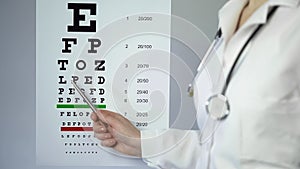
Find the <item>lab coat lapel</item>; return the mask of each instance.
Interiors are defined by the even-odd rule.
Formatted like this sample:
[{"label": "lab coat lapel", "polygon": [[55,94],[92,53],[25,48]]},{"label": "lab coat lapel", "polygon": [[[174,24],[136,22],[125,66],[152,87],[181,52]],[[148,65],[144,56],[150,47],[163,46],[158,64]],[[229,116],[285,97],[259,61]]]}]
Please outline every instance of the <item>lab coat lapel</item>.
[{"label": "lab coat lapel", "polygon": [[249,0],[230,0],[220,9],[218,14],[219,20],[219,27],[221,28],[222,32],[223,43],[224,41],[225,45],[232,35],[233,35],[235,31],[236,25],[239,19],[239,15],[241,11],[248,1]]},{"label": "lab coat lapel", "polygon": [[[300,0],[271,0],[267,2],[256,11],[247,21],[232,37],[228,42],[228,43],[225,48],[224,53],[224,58],[223,62],[224,70],[224,75],[226,78],[237,57],[243,47],[247,41],[260,24],[265,24],[268,22],[267,19],[268,14],[272,7],[277,6],[285,5],[290,6],[294,6],[298,4]],[[237,22],[237,20],[233,25],[234,25],[234,29],[231,25],[230,30],[227,36],[232,32],[233,35]],[[238,14],[237,12],[238,17],[235,16],[235,18],[239,19],[239,17],[241,10],[239,10]],[[245,55],[247,48],[246,48],[241,57]],[[242,58],[239,59],[242,60]]]},{"label": "lab coat lapel", "polygon": [[294,7],[298,5],[300,0],[269,0],[269,1],[256,11],[241,28],[241,29],[250,27],[250,26],[254,25],[254,26],[259,24],[263,24],[267,23],[267,18],[268,14],[272,7],[277,6],[279,6]]}]

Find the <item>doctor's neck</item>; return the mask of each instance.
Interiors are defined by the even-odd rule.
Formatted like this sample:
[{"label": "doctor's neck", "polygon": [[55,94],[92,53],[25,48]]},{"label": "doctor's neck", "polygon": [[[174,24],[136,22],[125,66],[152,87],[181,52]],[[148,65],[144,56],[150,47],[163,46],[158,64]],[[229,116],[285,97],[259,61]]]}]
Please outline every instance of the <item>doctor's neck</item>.
[{"label": "doctor's neck", "polygon": [[258,8],[266,2],[269,0],[249,0],[247,5],[245,6],[253,9],[257,9]]},{"label": "doctor's neck", "polygon": [[247,4],[246,4],[244,8],[241,12],[239,21],[237,27],[237,29],[236,30],[242,26],[255,11],[261,6],[269,0],[249,0]]}]

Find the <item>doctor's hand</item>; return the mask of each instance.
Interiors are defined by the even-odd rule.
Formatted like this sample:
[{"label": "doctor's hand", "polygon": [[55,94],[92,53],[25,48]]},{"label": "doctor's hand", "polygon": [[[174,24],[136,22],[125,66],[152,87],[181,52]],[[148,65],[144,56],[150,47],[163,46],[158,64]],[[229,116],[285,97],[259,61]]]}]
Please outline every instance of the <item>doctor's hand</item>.
[{"label": "doctor's hand", "polygon": [[[110,111],[104,110],[102,110],[95,113],[95,112],[91,114],[91,118],[93,121],[93,128],[96,139],[97,138],[102,141],[101,142],[102,147],[103,146],[110,147],[116,150],[121,153],[133,156],[141,157],[141,146],[140,131],[127,119],[121,115]],[[103,126],[99,121],[100,118],[103,122],[107,123],[107,127]]]}]

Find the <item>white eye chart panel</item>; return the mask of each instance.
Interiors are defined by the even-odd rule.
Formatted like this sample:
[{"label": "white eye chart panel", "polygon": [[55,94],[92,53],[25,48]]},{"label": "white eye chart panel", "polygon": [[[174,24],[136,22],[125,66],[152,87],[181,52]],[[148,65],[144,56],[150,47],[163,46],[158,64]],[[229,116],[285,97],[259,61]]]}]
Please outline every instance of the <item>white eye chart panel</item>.
[{"label": "white eye chart panel", "polygon": [[105,109],[117,112],[127,118],[137,127],[141,130],[148,129],[164,129],[169,127],[169,94],[170,46],[171,0],[87,0],[83,1],[75,0],[37,0],[36,5],[36,131],[36,156],[38,165],[67,166],[124,166],[141,165],[141,160],[119,154],[110,149],[101,147],[100,142],[93,135],[93,124],[90,118],[91,111],[72,85],[71,80],[75,81],[98,109]]}]

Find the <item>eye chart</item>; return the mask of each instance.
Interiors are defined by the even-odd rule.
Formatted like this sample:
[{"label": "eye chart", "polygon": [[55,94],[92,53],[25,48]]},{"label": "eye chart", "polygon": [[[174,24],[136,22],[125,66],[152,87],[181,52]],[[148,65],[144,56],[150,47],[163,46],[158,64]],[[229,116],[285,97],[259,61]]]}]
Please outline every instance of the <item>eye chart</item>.
[{"label": "eye chart", "polygon": [[117,112],[127,118],[137,127],[141,130],[148,129],[164,129],[169,127],[169,90],[170,50],[171,0],[91,0],[80,1],[76,0],[37,0],[36,7],[36,114],[36,156],[38,165],[73,166],[121,166],[140,165],[142,161],[117,153],[110,149],[101,147],[99,142],[93,135],[93,125],[90,117],[91,111],[85,102],[75,90],[70,81],[76,82],[81,89],[90,99],[98,109],[105,109]]}]

